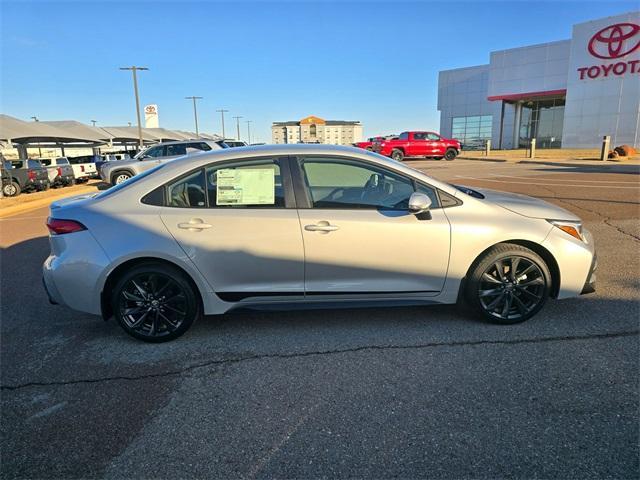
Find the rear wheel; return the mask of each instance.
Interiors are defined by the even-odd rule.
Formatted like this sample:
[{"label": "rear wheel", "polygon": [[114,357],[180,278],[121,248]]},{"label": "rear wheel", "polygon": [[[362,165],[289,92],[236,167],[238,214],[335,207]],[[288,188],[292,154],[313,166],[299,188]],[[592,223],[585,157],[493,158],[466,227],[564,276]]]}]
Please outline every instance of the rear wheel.
[{"label": "rear wheel", "polygon": [[11,183],[7,183],[3,185],[3,194],[8,197],[11,197],[19,195],[21,191],[19,184],[16,182],[12,181]]},{"label": "rear wheel", "polygon": [[132,175],[126,172],[116,172],[112,177],[112,184],[116,185],[122,183],[126,181],[130,178],[132,177]]},{"label": "rear wheel", "polygon": [[400,162],[403,161],[404,157],[404,154],[402,150],[397,149],[393,149],[391,153],[391,158],[396,161]]},{"label": "rear wheel", "polygon": [[551,277],[548,267],[542,258],[530,249],[514,244],[500,244],[490,249],[472,266],[465,292],[467,301],[475,311],[489,321],[502,324],[513,324],[522,322],[534,316],[544,305],[549,296],[551,285]]},{"label": "rear wheel", "polygon": [[123,329],[130,335],[138,339],[149,342],[162,342],[172,340],[184,334],[201,314],[200,304],[195,289],[183,273],[174,268],[159,264],[145,264],[134,268],[126,273],[117,283],[113,291],[112,306],[114,314]]},{"label": "rear wheel", "polygon": [[445,153],[444,158],[449,161],[453,160],[457,157],[457,153],[458,154],[456,150],[452,148],[449,148]]}]

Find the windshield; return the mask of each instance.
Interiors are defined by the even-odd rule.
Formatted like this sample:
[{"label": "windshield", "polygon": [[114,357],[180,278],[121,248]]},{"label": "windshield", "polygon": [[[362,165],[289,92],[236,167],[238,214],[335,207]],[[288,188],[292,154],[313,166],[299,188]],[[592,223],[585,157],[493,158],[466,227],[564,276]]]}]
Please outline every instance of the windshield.
[{"label": "windshield", "polygon": [[95,198],[103,198],[108,196],[130,186],[134,184],[157,171],[166,164],[160,164],[142,173],[132,177],[125,181],[119,184],[113,186],[108,189],[101,192],[97,194]]}]

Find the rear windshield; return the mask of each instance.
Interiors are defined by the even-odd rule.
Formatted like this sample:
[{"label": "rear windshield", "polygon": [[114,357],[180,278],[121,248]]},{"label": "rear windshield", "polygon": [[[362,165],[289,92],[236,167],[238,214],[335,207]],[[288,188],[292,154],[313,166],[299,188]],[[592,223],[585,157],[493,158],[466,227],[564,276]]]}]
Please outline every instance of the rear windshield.
[{"label": "rear windshield", "polygon": [[140,174],[134,176],[122,183],[113,186],[108,189],[103,191],[98,194],[95,198],[104,198],[110,195],[130,186],[134,184],[157,171],[166,164],[160,164],[155,167]]}]

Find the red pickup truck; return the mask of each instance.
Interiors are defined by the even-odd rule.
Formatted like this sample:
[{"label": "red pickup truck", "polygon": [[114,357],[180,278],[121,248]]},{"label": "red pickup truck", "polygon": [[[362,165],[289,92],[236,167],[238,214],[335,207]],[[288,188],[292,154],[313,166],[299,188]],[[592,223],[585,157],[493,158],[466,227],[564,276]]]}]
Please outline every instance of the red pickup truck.
[{"label": "red pickup truck", "polygon": [[443,138],[439,134],[432,132],[414,131],[412,132],[403,132],[396,139],[374,142],[373,147],[373,151],[383,155],[388,156],[397,161],[401,161],[406,157],[432,157],[438,159],[454,160],[459,153],[461,148],[460,143],[456,140]]}]

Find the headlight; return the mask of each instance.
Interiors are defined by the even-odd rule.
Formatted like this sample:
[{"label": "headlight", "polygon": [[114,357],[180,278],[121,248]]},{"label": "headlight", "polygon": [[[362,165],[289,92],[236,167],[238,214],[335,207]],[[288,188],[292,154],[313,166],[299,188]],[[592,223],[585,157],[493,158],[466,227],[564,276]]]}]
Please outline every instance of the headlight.
[{"label": "headlight", "polygon": [[550,220],[546,220],[556,227],[575,238],[581,241],[584,241],[584,238],[582,234],[582,222],[569,221],[557,220]]}]

